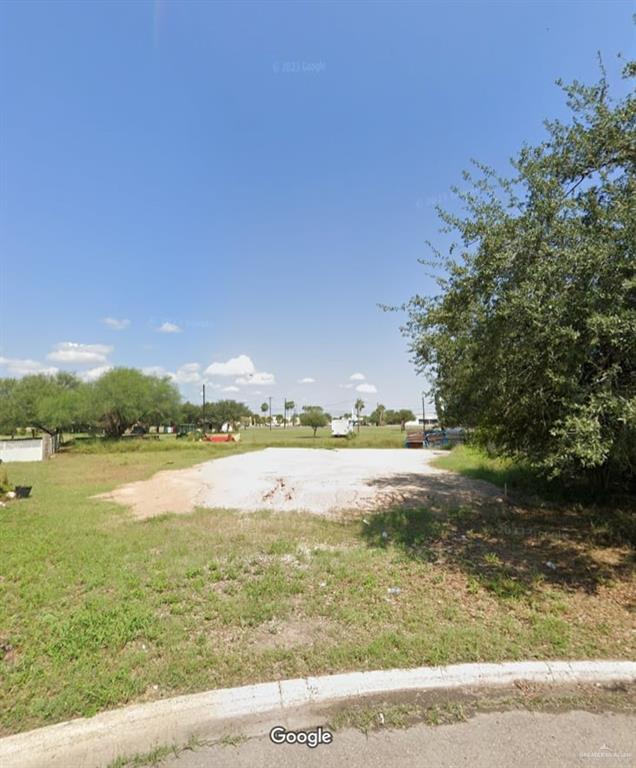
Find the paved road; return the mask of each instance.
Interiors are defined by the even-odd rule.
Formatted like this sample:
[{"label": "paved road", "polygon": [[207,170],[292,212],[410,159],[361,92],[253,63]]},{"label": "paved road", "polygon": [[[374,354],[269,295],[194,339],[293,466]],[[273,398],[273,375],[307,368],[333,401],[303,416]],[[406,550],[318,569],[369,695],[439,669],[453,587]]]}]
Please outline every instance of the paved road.
[{"label": "paved road", "polygon": [[383,768],[397,766],[402,768],[580,768],[636,766],[636,716],[623,714],[594,714],[583,712],[552,714],[514,711],[502,713],[481,714],[464,723],[434,727],[419,725],[400,731],[377,731],[368,736],[353,730],[335,732],[333,744],[319,746],[314,749],[298,745],[273,745],[267,737],[248,740],[239,746],[215,746],[187,752],[162,764],[169,768],[316,768]]}]

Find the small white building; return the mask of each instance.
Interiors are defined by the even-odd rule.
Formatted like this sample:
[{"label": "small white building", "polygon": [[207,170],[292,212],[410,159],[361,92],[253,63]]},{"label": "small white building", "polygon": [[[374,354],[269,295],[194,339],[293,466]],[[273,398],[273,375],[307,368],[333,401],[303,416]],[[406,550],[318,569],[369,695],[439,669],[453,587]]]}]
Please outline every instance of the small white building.
[{"label": "small white building", "polygon": [[57,435],[53,436],[45,433],[41,438],[33,439],[22,439],[4,440],[0,441],[0,460],[3,462],[28,462],[45,460],[58,450],[59,442],[59,438]]},{"label": "small white building", "polygon": [[437,428],[439,424],[438,418],[434,412],[432,413],[427,413],[426,417],[423,417],[421,413],[416,416],[415,420],[408,421],[405,425],[405,429],[415,429],[424,427],[429,430]]}]

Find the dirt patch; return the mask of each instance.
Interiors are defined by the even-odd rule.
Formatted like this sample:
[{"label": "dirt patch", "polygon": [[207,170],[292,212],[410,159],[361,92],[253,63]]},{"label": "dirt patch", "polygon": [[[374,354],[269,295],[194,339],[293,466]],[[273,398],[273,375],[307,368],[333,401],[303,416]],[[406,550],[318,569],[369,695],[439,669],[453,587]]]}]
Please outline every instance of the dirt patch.
[{"label": "dirt patch", "polygon": [[431,466],[431,462],[440,452],[399,449],[348,449],[341,450],[268,448],[262,451],[213,460],[186,470],[160,472],[148,480],[125,485],[98,497],[130,506],[138,518],[146,518],[169,512],[184,513],[199,507],[237,509],[245,512],[267,509],[278,511],[303,511],[328,517],[345,511],[371,511],[392,506],[449,505],[498,500],[502,501],[499,489],[485,482],[471,479]]},{"label": "dirt patch", "polygon": [[171,512],[179,514],[190,512],[198,506],[203,506],[203,495],[208,488],[202,478],[202,469],[207,463],[188,469],[157,472],[150,480],[139,481],[120,486],[113,491],[97,495],[93,498],[112,501],[128,506],[132,509],[136,517],[143,519]]},{"label": "dirt patch", "polygon": [[288,650],[301,646],[309,646],[325,636],[329,629],[330,622],[324,618],[318,619],[295,619],[285,622],[275,621],[269,622],[258,629],[252,639],[253,643],[260,650]]},{"label": "dirt patch", "polygon": [[6,639],[0,637],[0,662],[8,664],[12,664],[16,663],[17,659],[17,652],[15,647]]}]

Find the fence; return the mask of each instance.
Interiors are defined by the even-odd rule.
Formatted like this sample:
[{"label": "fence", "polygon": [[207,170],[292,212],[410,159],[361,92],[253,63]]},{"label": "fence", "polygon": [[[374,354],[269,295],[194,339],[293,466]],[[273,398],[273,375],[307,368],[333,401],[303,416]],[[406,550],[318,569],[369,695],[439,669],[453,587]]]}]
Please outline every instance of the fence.
[{"label": "fence", "polygon": [[54,435],[44,434],[43,437],[35,439],[24,439],[4,440],[0,441],[0,460],[3,462],[26,462],[46,460],[59,449],[59,435]]}]

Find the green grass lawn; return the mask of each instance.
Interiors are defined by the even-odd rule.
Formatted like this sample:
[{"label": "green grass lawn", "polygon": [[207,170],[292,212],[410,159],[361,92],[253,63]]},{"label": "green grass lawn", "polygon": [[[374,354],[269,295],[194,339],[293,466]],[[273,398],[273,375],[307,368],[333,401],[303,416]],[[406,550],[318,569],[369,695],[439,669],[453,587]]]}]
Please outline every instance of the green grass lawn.
[{"label": "green grass lawn", "polygon": [[[500,487],[527,492],[540,493],[544,495],[549,494],[551,489],[546,481],[541,479],[526,466],[516,463],[509,459],[489,456],[483,451],[478,448],[467,445],[460,445],[446,455],[435,459],[434,464],[438,467],[460,473],[468,477],[487,481]],[[552,495],[558,493],[560,487],[556,486],[552,489]]]},{"label": "green grass lawn", "polygon": [[[268,446],[285,447],[342,448],[399,448],[403,446],[405,435],[398,426],[373,427],[368,425],[348,438],[333,438],[329,427],[318,430],[315,438],[311,428],[305,427],[273,428],[250,428],[240,432],[240,445],[243,450],[260,449]],[[170,451],[174,448],[181,448],[185,445],[195,446],[203,450],[209,448],[208,444],[191,442],[184,438],[177,439],[175,435],[161,434],[159,440],[149,439],[127,439],[119,441],[108,441],[101,438],[90,440],[78,440],[74,445],[72,434],[65,437],[70,444],[69,449],[76,452],[89,453],[101,453],[151,451]]]},{"label": "green grass lawn", "polygon": [[478,448],[467,445],[460,445],[445,455],[434,459],[433,464],[437,467],[459,473],[467,477],[486,481],[508,491],[512,498],[533,498],[538,503],[550,503],[563,506],[579,505],[587,522],[598,531],[604,530],[605,534],[636,545],[636,517],[634,513],[636,498],[628,495],[604,497],[597,492],[593,493],[587,487],[569,487],[557,480],[550,482],[526,465],[514,462],[510,459],[490,456]]},{"label": "green grass lawn", "polygon": [[279,428],[270,430],[266,428],[254,428],[246,430],[241,434],[241,440],[250,445],[261,446],[343,448],[398,448],[403,446],[405,433],[401,431],[399,426],[388,426],[380,427],[368,426],[360,428],[360,432],[356,432],[349,438],[337,438],[331,437],[330,427],[318,430],[314,439],[312,429],[307,427]]},{"label": "green grass lawn", "polygon": [[[338,522],[301,514],[238,514],[219,509],[134,521],[126,508],[90,498],[95,494],[164,469],[177,469],[210,458],[269,445],[268,430],[253,430],[237,445],[202,445],[173,440],[128,443],[122,452],[65,452],[46,463],[7,465],[12,483],[33,485],[32,497],[0,507],[0,732],[15,732],[125,704],[223,686],[311,674],[429,664],[527,658],[634,658],[634,642],[629,606],[634,590],[627,548],[610,543],[569,509],[543,510],[509,508],[385,510],[372,517]],[[348,445],[400,445],[400,432],[369,428]],[[271,445],[314,445],[304,430],[272,432]],[[332,445],[328,436],[314,443]]]}]

